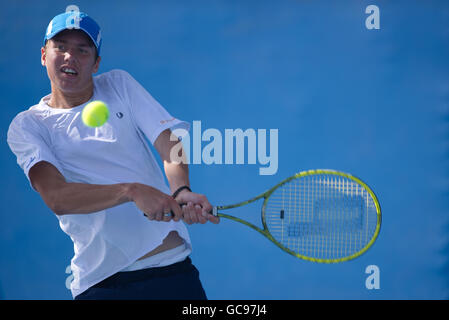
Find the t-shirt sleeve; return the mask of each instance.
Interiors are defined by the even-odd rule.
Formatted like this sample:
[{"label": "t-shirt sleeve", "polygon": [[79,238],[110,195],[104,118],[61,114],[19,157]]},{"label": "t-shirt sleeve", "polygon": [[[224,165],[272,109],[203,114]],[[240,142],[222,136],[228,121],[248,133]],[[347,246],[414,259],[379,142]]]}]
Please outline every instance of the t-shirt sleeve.
[{"label": "t-shirt sleeve", "polygon": [[41,161],[46,161],[52,164],[62,173],[60,164],[49,147],[48,143],[48,139],[45,139],[45,133],[32,117],[32,115],[24,113],[21,113],[15,117],[11,123],[7,135],[7,142],[12,152],[16,155],[18,165],[21,167],[29,181],[32,188],[34,189],[29,178],[29,170],[37,163]]},{"label": "t-shirt sleeve", "polygon": [[184,129],[178,131],[178,135],[182,136],[186,134],[190,127],[189,123],[180,120],[174,117],[163,107],[158,103],[144,87],[125,71],[119,70],[119,73],[122,79],[121,83],[124,88],[126,102],[128,102],[134,119],[138,129],[142,131],[152,144],[153,144],[162,131],[169,129],[173,130],[178,129]]}]

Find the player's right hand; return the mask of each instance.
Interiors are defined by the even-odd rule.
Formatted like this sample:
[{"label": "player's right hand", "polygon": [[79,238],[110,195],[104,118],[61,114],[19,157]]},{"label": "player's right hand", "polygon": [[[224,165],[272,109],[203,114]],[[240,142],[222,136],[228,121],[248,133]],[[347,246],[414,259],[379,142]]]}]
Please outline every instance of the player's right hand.
[{"label": "player's right hand", "polygon": [[178,222],[182,217],[182,210],[178,203],[170,196],[150,186],[138,183],[131,184],[130,197],[149,220],[164,221],[168,222],[172,219]]}]

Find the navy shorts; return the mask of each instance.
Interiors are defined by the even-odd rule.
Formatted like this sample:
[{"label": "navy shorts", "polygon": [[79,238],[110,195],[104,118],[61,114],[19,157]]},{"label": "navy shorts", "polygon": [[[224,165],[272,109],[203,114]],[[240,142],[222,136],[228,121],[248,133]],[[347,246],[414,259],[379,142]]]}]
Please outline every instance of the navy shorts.
[{"label": "navy shorts", "polygon": [[199,278],[199,272],[188,257],[183,261],[164,267],[150,268],[133,271],[119,272],[91,287],[74,298],[76,300],[208,300]]}]

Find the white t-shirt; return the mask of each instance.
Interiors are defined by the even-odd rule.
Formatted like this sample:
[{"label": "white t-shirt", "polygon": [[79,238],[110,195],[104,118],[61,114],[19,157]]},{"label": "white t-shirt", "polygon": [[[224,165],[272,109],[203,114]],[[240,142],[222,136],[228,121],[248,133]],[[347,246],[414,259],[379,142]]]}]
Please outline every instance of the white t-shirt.
[{"label": "white t-shirt", "polygon": [[[7,142],[17,157],[17,162],[27,176],[31,167],[38,162],[47,161],[54,165],[69,182],[96,184],[109,184],[137,182],[152,186],[167,194],[171,194],[160,168],[143,136],[153,143],[162,131],[169,128],[173,129],[181,127],[188,130],[189,125],[173,117],[134,79],[123,70],[114,70],[94,77],[94,94],[90,101],[70,109],[56,109],[47,105],[50,95],[43,97],[39,103],[20,113],[14,118],[9,128]],[[183,258],[191,252],[191,244],[188,232],[183,222],[161,222],[148,220],[132,201],[111,208],[88,214],[69,214],[57,216],[61,229],[70,236],[74,244],[74,256],[70,264],[74,278],[71,285],[71,290],[74,297],[100,281],[132,265],[136,260],[161,244],[168,233],[174,230],[185,240],[187,252],[182,253]],[[109,120],[101,127],[91,128],[84,125],[81,119],[81,113],[85,105],[92,100],[101,100],[107,104],[110,112]]]}]

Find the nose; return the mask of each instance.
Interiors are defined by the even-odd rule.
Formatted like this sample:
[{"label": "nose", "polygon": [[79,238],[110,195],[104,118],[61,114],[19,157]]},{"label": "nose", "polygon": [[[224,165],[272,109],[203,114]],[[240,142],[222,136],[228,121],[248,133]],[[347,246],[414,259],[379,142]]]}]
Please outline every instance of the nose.
[{"label": "nose", "polygon": [[67,61],[72,61],[76,59],[76,57],[75,50],[72,48],[70,48],[66,50],[64,54],[64,60]]}]

